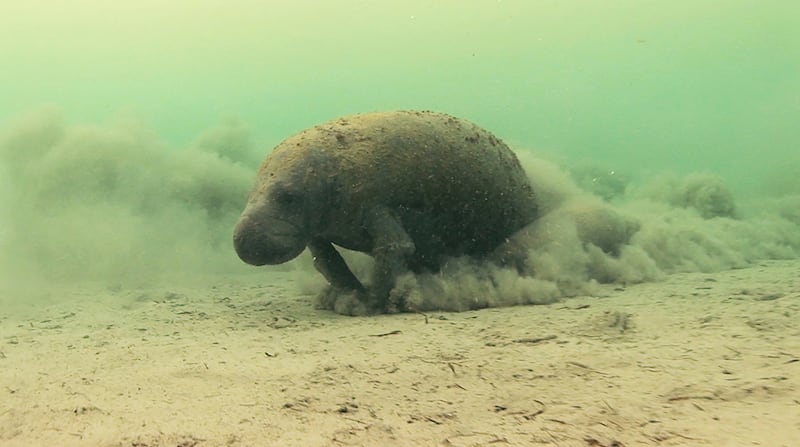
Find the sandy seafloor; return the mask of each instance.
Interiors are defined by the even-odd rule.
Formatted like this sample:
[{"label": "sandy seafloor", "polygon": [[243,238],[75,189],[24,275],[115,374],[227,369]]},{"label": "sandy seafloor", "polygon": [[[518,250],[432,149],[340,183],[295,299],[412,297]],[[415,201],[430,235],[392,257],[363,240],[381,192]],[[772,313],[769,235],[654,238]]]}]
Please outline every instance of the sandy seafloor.
[{"label": "sandy seafloor", "polygon": [[0,317],[0,446],[393,446],[643,446],[800,446],[800,261],[768,261],[753,267],[714,273],[671,274],[662,281],[625,287],[604,285],[598,295],[571,298],[549,305],[496,308],[459,313],[401,314],[352,318],[314,309],[311,297],[297,294],[297,277],[290,273],[262,271],[253,274],[211,278],[192,287],[115,290],[89,284],[43,291],[35,306],[16,308]]}]

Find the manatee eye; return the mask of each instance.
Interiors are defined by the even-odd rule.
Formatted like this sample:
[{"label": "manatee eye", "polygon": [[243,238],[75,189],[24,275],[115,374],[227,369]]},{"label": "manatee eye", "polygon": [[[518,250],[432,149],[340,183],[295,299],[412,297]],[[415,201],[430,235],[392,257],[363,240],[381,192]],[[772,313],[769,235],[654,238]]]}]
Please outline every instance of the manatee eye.
[{"label": "manatee eye", "polygon": [[274,200],[280,205],[286,206],[290,206],[294,204],[299,203],[301,198],[299,194],[295,192],[285,189],[279,189],[275,191],[273,196]]}]

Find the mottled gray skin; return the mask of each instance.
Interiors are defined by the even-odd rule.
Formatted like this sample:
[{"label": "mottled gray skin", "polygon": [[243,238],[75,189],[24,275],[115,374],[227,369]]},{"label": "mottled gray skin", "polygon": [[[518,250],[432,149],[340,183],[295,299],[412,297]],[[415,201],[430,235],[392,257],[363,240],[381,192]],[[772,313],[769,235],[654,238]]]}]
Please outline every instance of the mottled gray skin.
[{"label": "mottled gray skin", "polygon": [[[445,114],[429,112],[400,111],[363,114],[336,119],[301,132],[280,143],[269,155],[260,168],[256,183],[234,232],[234,247],[242,260],[252,265],[279,264],[295,258],[308,246],[313,256],[315,266],[335,289],[356,292],[371,312],[385,311],[389,294],[398,276],[408,271],[437,270],[449,256],[485,257],[513,233],[536,219],[537,209],[534,193],[516,156],[502,141],[474,124]],[[375,259],[374,273],[367,289],[352,272],[333,245],[369,254]]]}]

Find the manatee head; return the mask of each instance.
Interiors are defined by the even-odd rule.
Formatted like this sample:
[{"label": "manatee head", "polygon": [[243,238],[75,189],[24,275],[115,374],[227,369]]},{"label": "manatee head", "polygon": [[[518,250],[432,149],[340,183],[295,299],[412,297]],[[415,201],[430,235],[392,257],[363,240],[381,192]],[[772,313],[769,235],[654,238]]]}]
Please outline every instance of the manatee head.
[{"label": "manatee head", "polygon": [[323,186],[320,181],[318,162],[322,157],[309,156],[309,152],[283,143],[269,155],[260,168],[255,186],[249,197],[245,208],[234,230],[234,247],[239,257],[245,262],[252,265],[279,264],[290,261],[302,253],[310,239],[319,216],[321,205],[318,190]]}]

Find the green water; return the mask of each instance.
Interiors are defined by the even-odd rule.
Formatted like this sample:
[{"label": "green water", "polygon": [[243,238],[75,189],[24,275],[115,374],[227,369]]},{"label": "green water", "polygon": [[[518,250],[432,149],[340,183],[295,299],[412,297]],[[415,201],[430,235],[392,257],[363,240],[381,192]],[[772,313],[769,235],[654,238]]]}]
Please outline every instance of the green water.
[{"label": "green water", "polygon": [[[800,254],[800,0],[0,0],[0,446],[482,445],[798,445]],[[360,314],[364,305],[346,294],[319,300],[326,285],[307,252],[288,264],[256,268],[242,263],[234,252],[231,236],[260,162],[273,146],[297,131],[352,112],[428,108],[476,122],[510,144],[528,172],[543,213],[517,251],[526,256],[518,268],[452,258],[441,271],[401,275],[391,295],[413,313],[347,319],[330,312]],[[370,259],[344,253],[355,273],[365,279]],[[463,313],[444,312],[527,304],[543,304]]]},{"label": "green water", "polygon": [[[556,163],[565,172],[578,163],[597,164],[601,172],[620,173],[640,185],[668,172],[677,178],[696,171],[717,175],[738,201],[761,205],[766,199],[791,201],[773,208],[781,226],[763,237],[779,249],[742,258],[794,256],[800,164],[800,34],[797,30],[800,4],[794,1],[537,1],[533,0],[285,1],[105,1],[5,2],[0,8],[0,115],[2,133],[0,239],[6,246],[5,265],[69,263],[78,271],[118,272],[175,260],[151,247],[174,241],[191,264],[220,250],[229,262],[229,230],[250,184],[255,164],[283,137],[319,122],[350,113],[395,109],[432,109],[469,119],[499,135],[520,153],[531,153]],[[752,221],[747,234],[757,238],[759,224]]]},{"label": "green water", "polygon": [[98,122],[123,111],[136,113],[166,140],[181,145],[226,116],[241,117],[268,146],[289,133],[338,115],[364,111],[403,108],[443,110],[476,121],[517,145],[573,156],[600,158],[638,168],[709,169],[752,187],[754,176],[798,159],[800,134],[800,34],[796,27],[800,4],[792,1],[542,1],[532,0],[354,1],[197,1],[45,2],[8,2],[0,8],[0,85],[4,85],[0,115],[4,120],[41,103],[58,104],[71,122]]}]

